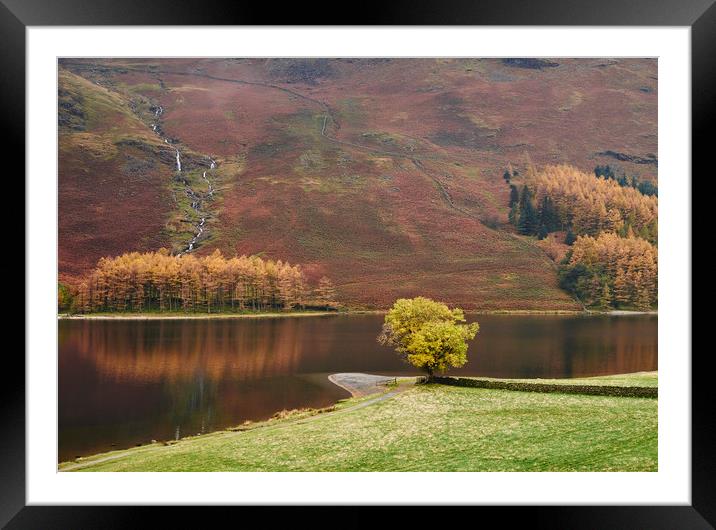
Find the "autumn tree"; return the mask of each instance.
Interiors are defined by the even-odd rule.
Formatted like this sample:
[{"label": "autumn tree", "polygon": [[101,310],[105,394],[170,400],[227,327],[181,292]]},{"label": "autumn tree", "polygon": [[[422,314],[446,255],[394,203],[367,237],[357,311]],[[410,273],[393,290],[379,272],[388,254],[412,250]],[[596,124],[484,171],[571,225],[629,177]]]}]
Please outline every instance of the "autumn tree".
[{"label": "autumn tree", "polygon": [[606,307],[632,307],[644,310],[649,309],[658,303],[658,259],[657,248],[646,240],[636,237],[623,238],[616,234],[605,232],[595,238],[590,236],[578,236],[570,252],[565,259],[560,269],[560,285],[588,305]]},{"label": "autumn tree", "polygon": [[[646,195],[631,186],[621,186],[617,180],[610,177],[614,172],[607,166],[595,168],[595,174],[605,178],[598,178],[569,166],[561,166],[548,166],[531,174],[528,180],[529,187],[534,190],[534,194],[542,212],[546,197],[550,200],[549,215],[561,226],[569,226],[576,235],[588,235],[596,237],[603,231],[611,231],[623,236],[630,230],[651,243],[657,243],[658,198],[654,195]],[[552,231],[548,225],[548,231]]]},{"label": "autumn tree", "polygon": [[460,308],[450,309],[445,304],[423,297],[417,297],[412,299],[398,299],[386,315],[378,340],[380,344],[393,347],[404,360],[426,372],[429,380],[437,372],[444,372],[451,367],[462,367],[467,361],[468,340],[472,340],[479,331],[478,323],[465,324],[465,316]]},{"label": "autumn tree", "polygon": [[[256,256],[224,257],[218,250],[208,256],[198,257],[192,254],[172,257],[165,249],[156,252],[140,253],[135,252],[100,259],[94,271],[85,278],[78,288],[75,305],[79,311],[174,311],[179,310],[212,312],[230,310],[291,310],[305,305],[308,291],[307,281],[300,266],[280,261],[264,260]],[[329,279],[325,278],[322,289],[324,299],[336,307],[335,294]]]},{"label": "autumn tree", "polygon": [[71,292],[69,286],[62,283],[58,283],[57,293],[58,297],[58,312],[67,312],[72,310],[73,301],[73,297]]}]

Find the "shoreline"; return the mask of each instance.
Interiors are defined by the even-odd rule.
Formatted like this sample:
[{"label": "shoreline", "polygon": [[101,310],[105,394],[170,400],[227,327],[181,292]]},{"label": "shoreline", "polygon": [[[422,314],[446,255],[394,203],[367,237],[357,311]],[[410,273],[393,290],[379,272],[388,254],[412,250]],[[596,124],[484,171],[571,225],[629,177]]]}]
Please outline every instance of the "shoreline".
[{"label": "shoreline", "polygon": [[220,319],[263,318],[313,317],[322,316],[335,316],[343,313],[331,312],[288,312],[286,313],[190,313],[185,314],[181,313],[170,313],[162,314],[158,313],[148,314],[129,313],[103,314],[78,314],[74,315],[66,314],[58,314],[58,320],[197,320]]},{"label": "shoreline", "polygon": [[[417,383],[417,376],[386,376],[362,373],[333,373],[326,377],[331,383],[349,392],[351,397],[336,401],[333,405],[318,409],[293,409],[299,415],[282,418],[273,417],[263,420],[251,421],[247,424],[226,427],[202,434],[184,436],[178,440],[166,441],[153,441],[138,446],[122,448],[81,456],[73,460],[57,461],[57,472],[68,472],[125,456],[163,446],[186,442],[200,438],[205,439],[242,432],[273,427],[294,423],[304,423],[325,415],[358,409],[387,399],[410,388],[410,382]],[[499,382],[507,383],[507,386],[522,386],[522,388],[506,388],[510,390],[528,393],[534,393],[536,389],[524,388],[532,386],[542,386],[550,382],[552,387],[546,394],[565,393],[570,386],[583,385],[585,380],[608,389],[653,389],[657,392],[658,384],[653,387],[620,383],[613,386],[607,383],[610,378],[648,376],[657,376],[659,370],[562,379],[560,384],[554,384],[553,380],[537,378],[526,379],[477,377],[471,378],[480,383]],[[375,381],[388,382],[395,380],[398,387],[391,389],[384,385],[375,385]],[[449,387],[453,385],[436,382],[438,386]],[[342,380],[347,376],[352,378],[348,381]],[[359,380],[352,380],[356,376],[360,376]],[[623,399],[631,399],[625,395]]]},{"label": "shoreline", "polygon": [[[386,314],[388,310],[350,310],[346,311],[327,311],[259,313],[152,313],[145,314],[139,313],[111,313],[71,314],[61,313],[57,315],[57,320],[202,320],[217,319],[310,317],[364,315],[374,314],[379,315]],[[576,316],[580,315],[591,316],[621,316],[644,315],[658,315],[658,311],[639,311],[617,310],[606,311],[548,310],[464,310],[465,315],[494,315],[515,316],[535,315]]]}]

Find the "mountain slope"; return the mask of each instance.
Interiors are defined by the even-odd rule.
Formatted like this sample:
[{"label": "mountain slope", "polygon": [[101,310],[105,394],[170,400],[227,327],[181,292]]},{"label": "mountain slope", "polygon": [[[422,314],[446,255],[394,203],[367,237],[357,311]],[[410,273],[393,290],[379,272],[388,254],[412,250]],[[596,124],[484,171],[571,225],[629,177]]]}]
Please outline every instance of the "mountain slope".
[{"label": "mountain slope", "polygon": [[167,244],[162,232],[172,201],[165,184],[172,176],[168,165],[162,163],[163,147],[132,113],[127,102],[116,93],[94,84],[65,70],[60,70],[58,106],[59,112],[59,266],[61,279],[70,279],[92,268],[100,257],[133,249],[150,249]]},{"label": "mountain slope", "polygon": [[[326,274],[336,282],[339,296],[351,306],[384,307],[400,296],[423,294],[475,309],[576,309],[580,307],[558,288],[554,264],[532,240],[515,235],[507,222],[509,188],[501,177],[508,165],[524,176],[530,164],[569,162],[589,171],[597,164],[616,164],[641,178],[656,180],[656,61],[646,60],[562,60],[558,62],[418,59],[275,60],[179,59],[175,60],[61,60],[60,91],[98,93],[112,101],[92,113],[102,116],[85,131],[72,129],[77,113],[60,109],[60,273],[71,279],[86,270],[100,255],[165,246],[179,253],[191,237],[197,214],[172,196],[183,195],[173,163],[173,146],[188,160],[181,176],[200,194],[207,160],[217,161],[212,174],[216,195],[201,204],[206,228],[199,239],[196,252],[255,253],[302,264],[310,277]],[[86,134],[117,151],[109,161],[91,155],[83,140]],[[129,156],[152,165],[137,173],[127,169]],[[146,150],[130,147],[117,140],[125,134],[139,139]],[[151,127],[154,122],[173,144],[165,146]],[[100,174],[105,181],[100,191],[91,185]],[[153,116],[151,110],[162,106],[162,116]],[[84,113],[87,100],[74,105]]]}]

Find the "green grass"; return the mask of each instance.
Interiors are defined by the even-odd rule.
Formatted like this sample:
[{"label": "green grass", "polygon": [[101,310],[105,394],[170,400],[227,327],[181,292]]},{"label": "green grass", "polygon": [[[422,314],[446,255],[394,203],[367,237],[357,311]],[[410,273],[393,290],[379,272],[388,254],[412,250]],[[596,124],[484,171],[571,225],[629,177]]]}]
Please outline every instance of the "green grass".
[{"label": "green grass", "polygon": [[[289,415],[286,419],[269,421],[242,432],[227,431],[186,439],[168,446],[159,444],[117,452],[121,457],[80,469],[90,471],[657,471],[657,400],[651,399],[533,393],[425,385],[416,386],[389,399],[361,408],[352,408],[358,399],[340,402],[336,412],[309,417],[305,414]],[[631,382],[648,377],[642,373],[634,376],[620,376],[622,381]],[[109,456],[98,455],[82,461],[89,462]]]}]

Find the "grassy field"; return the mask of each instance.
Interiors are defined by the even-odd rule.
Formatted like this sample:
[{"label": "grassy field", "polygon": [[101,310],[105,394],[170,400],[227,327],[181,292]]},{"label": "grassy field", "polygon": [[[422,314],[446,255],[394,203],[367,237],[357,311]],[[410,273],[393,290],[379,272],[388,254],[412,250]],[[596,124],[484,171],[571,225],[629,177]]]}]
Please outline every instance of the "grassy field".
[{"label": "grassy field", "polygon": [[[652,399],[550,394],[422,385],[408,387],[387,399],[359,407],[375,397],[347,400],[338,404],[336,412],[311,416],[301,413],[231,431],[184,439],[171,445],[158,444],[81,459],[79,468],[73,463],[62,464],[59,469],[94,471],[657,471],[657,400]],[[589,383],[603,380],[613,384],[656,385],[656,372],[607,378],[589,378]]]}]

